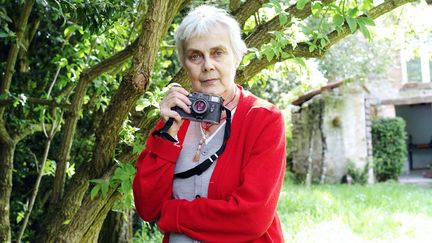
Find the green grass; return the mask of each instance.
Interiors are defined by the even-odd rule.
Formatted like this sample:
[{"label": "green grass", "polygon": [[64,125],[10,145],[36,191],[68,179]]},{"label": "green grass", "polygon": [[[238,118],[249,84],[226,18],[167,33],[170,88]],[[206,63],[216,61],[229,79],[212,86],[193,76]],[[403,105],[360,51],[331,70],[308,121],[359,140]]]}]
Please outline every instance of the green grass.
[{"label": "green grass", "polygon": [[409,185],[404,185],[393,182],[367,186],[351,185],[315,185],[309,188],[302,185],[296,185],[285,183],[279,202],[278,211],[283,227],[286,242],[431,242],[432,222],[432,188]]},{"label": "green grass", "polygon": [[[432,242],[432,187],[424,187],[394,183],[382,183],[368,186],[352,185],[315,185],[309,188],[302,185],[295,185],[286,181],[278,205],[278,213],[282,223],[286,242],[305,243],[333,243],[345,242],[349,243],[366,242],[398,242],[402,243],[413,242]],[[161,242],[162,235],[157,232],[151,234],[147,233],[148,225],[134,235],[134,242]]]}]

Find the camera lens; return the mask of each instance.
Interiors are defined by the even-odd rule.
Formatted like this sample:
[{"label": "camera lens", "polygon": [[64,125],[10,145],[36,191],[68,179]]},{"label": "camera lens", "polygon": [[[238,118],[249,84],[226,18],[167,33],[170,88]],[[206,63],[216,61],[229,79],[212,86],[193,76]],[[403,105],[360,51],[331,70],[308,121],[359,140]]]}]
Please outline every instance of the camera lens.
[{"label": "camera lens", "polygon": [[195,113],[200,114],[202,114],[206,112],[208,107],[208,105],[206,101],[201,99],[199,99],[195,101],[194,102],[192,105],[192,109]]}]

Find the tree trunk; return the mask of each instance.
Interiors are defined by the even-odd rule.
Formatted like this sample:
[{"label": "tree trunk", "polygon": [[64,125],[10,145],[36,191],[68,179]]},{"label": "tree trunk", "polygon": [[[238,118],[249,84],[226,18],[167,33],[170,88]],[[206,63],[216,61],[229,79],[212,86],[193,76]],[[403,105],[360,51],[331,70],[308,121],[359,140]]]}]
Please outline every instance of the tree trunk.
[{"label": "tree trunk", "polygon": [[10,199],[12,188],[12,182],[13,162],[15,146],[16,144],[10,139],[6,139],[2,136],[0,139],[0,189],[0,242],[11,242],[11,231],[9,213],[10,215]]},{"label": "tree trunk", "polygon": [[132,238],[132,222],[133,210],[129,209],[124,213],[120,213],[112,211],[108,213],[103,225],[101,232],[100,231],[98,242],[101,243],[124,243],[131,242]]},{"label": "tree trunk", "polygon": [[[123,81],[112,99],[96,133],[96,141],[92,161],[84,168],[80,168],[75,176],[71,185],[58,205],[50,210],[38,240],[42,242],[62,241],[75,242],[82,242],[91,233],[86,233],[90,228],[97,231],[99,223],[93,215],[100,215],[102,222],[109,210],[102,207],[106,202],[100,204],[101,199],[91,201],[88,196],[81,205],[89,184],[89,179],[102,177],[110,169],[114,152],[118,142],[118,135],[123,122],[139,97],[143,95],[149,84],[149,80],[160,42],[173,18],[185,1],[176,1],[168,8],[169,0],[161,1],[153,0],[144,21],[133,60],[133,67],[130,73]],[[65,227],[64,222],[69,223]]]},{"label": "tree trunk", "polygon": [[138,42],[136,41],[123,50],[109,58],[87,70],[81,73],[80,77],[72,102],[71,109],[68,110],[66,114],[66,118],[60,144],[59,153],[57,156],[57,166],[53,189],[53,195],[50,202],[55,205],[57,203],[62,199],[64,189],[66,168],[66,164],[69,159],[74,136],[77,124],[81,113],[85,95],[89,86],[93,80],[103,73],[122,65],[124,63],[130,58]]}]

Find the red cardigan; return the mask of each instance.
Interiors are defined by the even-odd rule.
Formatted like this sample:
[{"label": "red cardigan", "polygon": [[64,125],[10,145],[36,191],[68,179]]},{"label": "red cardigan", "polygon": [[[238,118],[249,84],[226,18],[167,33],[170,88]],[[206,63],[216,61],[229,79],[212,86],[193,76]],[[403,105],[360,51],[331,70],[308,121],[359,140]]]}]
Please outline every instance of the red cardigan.
[{"label": "red cardigan", "polygon": [[[146,147],[141,153],[137,162],[137,171],[133,184],[135,205],[139,215],[146,221],[152,221],[158,219],[158,226],[165,232],[175,232],[184,234],[194,239],[206,242],[283,242],[282,230],[276,211],[277,203],[283,181],[285,168],[285,135],[283,118],[280,112],[271,104],[258,98],[246,91],[242,90],[231,128],[231,134],[224,152],[218,159],[216,166],[210,180],[208,191],[208,198],[198,198],[192,201],[173,199],[172,194],[173,173],[176,161],[182,148],[182,144],[189,124],[188,119],[183,123],[178,134],[179,143],[173,143],[162,138],[149,136]],[[165,234],[164,242],[168,242],[169,234]],[[160,121],[156,128],[163,126]]]}]

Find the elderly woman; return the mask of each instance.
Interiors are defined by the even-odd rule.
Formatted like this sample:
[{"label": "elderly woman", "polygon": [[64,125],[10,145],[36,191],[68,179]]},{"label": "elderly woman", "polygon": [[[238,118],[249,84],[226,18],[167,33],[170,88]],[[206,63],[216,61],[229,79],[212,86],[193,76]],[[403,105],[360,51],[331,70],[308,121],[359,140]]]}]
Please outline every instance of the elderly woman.
[{"label": "elderly woman", "polygon": [[[185,69],[191,82],[193,91],[223,98],[223,111],[218,124],[185,119],[174,108],[181,109],[186,116],[192,113],[190,93],[182,87],[173,86],[160,104],[161,120],[147,141],[146,147],[138,157],[137,170],[133,185],[136,207],[139,214],[145,221],[156,221],[161,231],[166,233],[163,242],[283,242],[281,225],[276,212],[277,203],[283,181],[285,166],[285,141],[284,124],[282,116],[275,106],[254,96],[235,83],[235,73],[246,50],[246,46],[241,38],[239,24],[223,10],[210,6],[200,6],[188,14],[179,26],[175,38],[180,61]],[[169,118],[173,118],[172,125],[165,128],[165,133],[160,132],[163,125]]]}]

